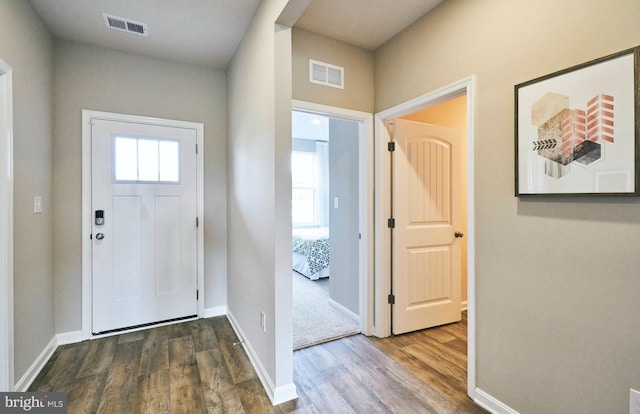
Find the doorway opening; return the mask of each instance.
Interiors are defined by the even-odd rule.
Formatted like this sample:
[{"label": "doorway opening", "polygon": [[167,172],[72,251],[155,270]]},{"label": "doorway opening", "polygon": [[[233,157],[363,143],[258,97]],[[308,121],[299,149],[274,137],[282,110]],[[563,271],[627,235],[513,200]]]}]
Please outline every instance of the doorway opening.
[{"label": "doorway opening", "polygon": [[[467,394],[474,399],[475,392],[475,268],[474,171],[474,77],[470,77],[377,114],[376,120],[376,211],[380,213],[376,220],[376,242],[375,283],[378,288],[375,295],[376,311],[376,319],[375,336],[384,337],[391,335],[393,305],[389,304],[392,291],[392,237],[388,219],[392,217],[391,159],[388,144],[391,140],[390,132],[386,127],[387,123],[396,119],[408,118],[414,121],[422,117],[428,112],[436,110],[436,104],[450,105],[458,99],[464,99],[461,105],[464,109],[463,117],[466,132],[464,141],[465,145],[466,169],[464,170],[465,182],[470,184],[463,190],[466,207],[464,231],[460,231],[466,241],[463,251],[465,259],[460,264],[466,271],[466,283],[460,286],[463,298],[466,289],[467,327]],[[434,124],[451,122],[441,116],[439,120],[434,118],[427,120],[423,118],[418,120]],[[465,301],[461,300],[459,311],[465,308]]]},{"label": "doorway opening", "polygon": [[370,226],[366,219],[371,216],[367,210],[371,200],[367,187],[370,182],[367,169],[368,149],[365,138],[371,131],[371,114],[357,112],[302,102],[295,102],[292,114],[292,242],[293,346],[294,350],[361,332],[371,332],[372,323],[368,305],[369,272],[368,253]]}]

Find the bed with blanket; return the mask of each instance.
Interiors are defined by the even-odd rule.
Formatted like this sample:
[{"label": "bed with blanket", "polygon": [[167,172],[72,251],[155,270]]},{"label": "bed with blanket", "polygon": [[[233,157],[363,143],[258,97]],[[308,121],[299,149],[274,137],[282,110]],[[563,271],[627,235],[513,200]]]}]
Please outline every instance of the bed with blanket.
[{"label": "bed with blanket", "polygon": [[329,276],[329,227],[321,227],[319,228],[303,228],[293,229],[292,240],[292,247],[293,269],[310,279],[315,280]]}]

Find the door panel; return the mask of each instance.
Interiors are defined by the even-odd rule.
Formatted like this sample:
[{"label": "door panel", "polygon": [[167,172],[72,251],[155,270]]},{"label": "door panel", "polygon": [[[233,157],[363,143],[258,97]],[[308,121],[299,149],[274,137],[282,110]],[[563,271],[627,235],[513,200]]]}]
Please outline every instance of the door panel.
[{"label": "door panel", "polygon": [[179,217],[181,212],[180,205],[180,198],[175,196],[171,197],[164,196],[155,198],[156,215],[155,226],[156,256],[156,294],[161,295],[174,294],[180,292],[180,267],[181,259],[180,238],[180,220],[174,220],[174,218]]},{"label": "door panel", "polygon": [[104,210],[104,223],[100,224],[93,220],[92,271],[92,332],[97,333],[172,319],[197,315],[197,247],[196,207],[197,203],[196,170],[196,131],[191,129],[133,123],[118,121],[92,120],[92,211]]},{"label": "door panel", "polygon": [[461,158],[460,137],[457,130],[403,120],[394,120],[393,131],[396,148],[393,153],[393,215],[395,219],[395,227],[392,231],[392,287],[395,298],[392,325],[394,334],[402,333],[461,320],[460,305],[461,275],[461,244],[455,233],[461,229]]},{"label": "door panel", "polygon": [[140,258],[141,254],[141,202],[140,197],[123,197],[115,196],[113,200],[113,280],[114,291],[113,296],[114,301],[121,301],[139,298],[141,294],[142,279]]}]

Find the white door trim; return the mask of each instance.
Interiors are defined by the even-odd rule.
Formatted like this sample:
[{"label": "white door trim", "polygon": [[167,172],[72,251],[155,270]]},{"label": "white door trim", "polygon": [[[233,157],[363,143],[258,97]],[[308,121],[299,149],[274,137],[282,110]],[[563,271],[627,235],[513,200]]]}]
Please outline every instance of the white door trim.
[{"label": "white door trim", "polygon": [[301,111],[314,113],[331,117],[356,121],[360,122],[362,126],[360,131],[359,146],[359,175],[360,179],[359,210],[359,225],[361,236],[359,247],[359,264],[360,272],[359,276],[360,296],[359,314],[360,318],[360,329],[363,334],[371,336],[374,332],[374,317],[373,253],[373,169],[373,115],[369,113],[302,101],[292,100],[292,109]]},{"label": "white door trim", "polygon": [[14,308],[13,291],[13,109],[12,86],[12,68],[0,58],[0,152],[1,156],[0,161],[0,244],[1,248],[0,253],[0,338],[5,338],[0,341],[0,392],[13,391],[15,386],[14,379],[14,336],[13,313]]},{"label": "white door trim", "polygon": [[82,110],[82,117],[82,340],[93,339],[91,327],[92,323],[91,254],[91,241],[90,237],[92,229],[91,192],[91,120],[96,119],[181,128],[192,129],[196,131],[197,155],[197,214],[199,221],[197,240],[197,282],[200,295],[197,306],[198,317],[203,317],[205,300],[204,293],[204,124],[200,123],[104,112],[88,110]]},{"label": "white door trim", "polygon": [[475,235],[475,76],[471,76],[454,83],[378,113],[375,116],[375,140],[376,144],[375,169],[375,209],[376,213],[375,230],[375,315],[376,321],[375,336],[384,337],[391,335],[391,309],[387,302],[387,296],[390,292],[391,280],[390,245],[390,233],[387,227],[387,220],[390,216],[391,187],[390,182],[390,158],[388,154],[387,144],[389,140],[389,134],[385,126],[386,121],[406,115],[435,104],[466,94],[467,98],[467,178],[467,226],[466,233],[468,249],[467,253],[468,315],[468,364],[467,393],[471,398],[475,398],[476,380],[476,338]]}]

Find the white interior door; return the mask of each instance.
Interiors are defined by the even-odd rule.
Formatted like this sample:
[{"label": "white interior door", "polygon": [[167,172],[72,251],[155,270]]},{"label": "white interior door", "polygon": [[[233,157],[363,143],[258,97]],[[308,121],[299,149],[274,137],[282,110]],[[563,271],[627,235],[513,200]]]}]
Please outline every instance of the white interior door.
[{"label": "white interior door", "polygon": [[403,120],[394,120],[393,137],[395,144],[392,172],[392,209],[396,227],[392,231],[392,289],[395,299],[392,314],[392,328],[394,335],[453,322],[461,320],[460,296],[461,292],[461,218],[461,138],[458,130]]},{"label": "white interior door", "polygon": [[91,129],[92,275],[92,332],[96,334],[129,327],[197,315],[197,190],[196,131],[192,129],[93,119]]}]

